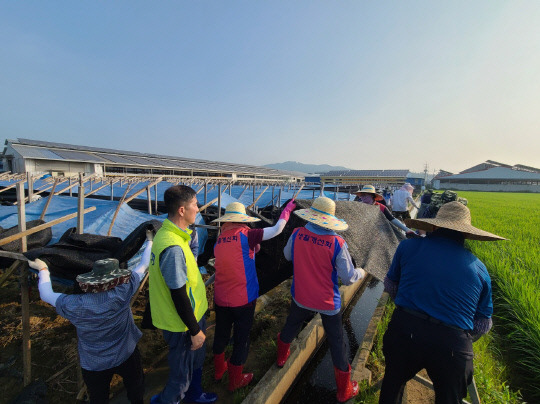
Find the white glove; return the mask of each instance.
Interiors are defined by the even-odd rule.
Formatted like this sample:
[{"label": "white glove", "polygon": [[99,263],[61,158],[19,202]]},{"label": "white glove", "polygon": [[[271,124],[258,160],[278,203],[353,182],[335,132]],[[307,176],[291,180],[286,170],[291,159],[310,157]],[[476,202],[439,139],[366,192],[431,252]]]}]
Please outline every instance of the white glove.
[{"label": "white glove", "polygon": [[34,261],[29,260],[28,263],[30,267],[37,270],[48,269],[48,268],[47,264],[43,261],[39,259],[35,259]]},{"label": "white glove", "polygon": [[151,230],[146,230],[146,239],[149,241],[153,241],[154,235],[155,235],[153,231]]},{"label": "white glove", "polygon": [[362,279],[365,278],[367,274],[365,270],[364,269],[359,267],[360,268],[356,268],[356,269],[360,274],[360,278],[358,279]]}]

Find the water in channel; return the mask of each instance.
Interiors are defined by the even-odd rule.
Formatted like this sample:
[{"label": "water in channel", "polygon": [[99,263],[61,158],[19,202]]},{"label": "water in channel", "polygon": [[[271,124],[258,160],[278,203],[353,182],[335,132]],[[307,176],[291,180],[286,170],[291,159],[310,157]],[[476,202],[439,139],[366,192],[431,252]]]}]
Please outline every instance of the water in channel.
[{"label": "water in channel", "polygon": [[[333,365],[327,341],[326,340],[298,379],[295,385],[284,399],[282,403],[289,404],[320,403],[330,403],[335,402],[336,388]],[[343,317],[343,323],[345,338],[349,352],[349,362],[353,360],[366,331],[369,323],[383,291],[383,283],[373,279],[357,293]]]}]

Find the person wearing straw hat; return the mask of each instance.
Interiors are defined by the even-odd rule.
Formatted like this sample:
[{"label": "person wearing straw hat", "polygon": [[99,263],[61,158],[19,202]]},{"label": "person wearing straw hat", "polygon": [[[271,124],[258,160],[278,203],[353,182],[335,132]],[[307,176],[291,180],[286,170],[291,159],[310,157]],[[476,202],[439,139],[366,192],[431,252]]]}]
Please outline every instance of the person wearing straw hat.
[{"label": "person wearing straw hat", "polygon": [[[297,206],[292,199],[282,211],[279,219],[274,226],[261,229],[250,229],[247,224],[261,220],[247,215],[244,205],[239,202],[234,202],[227,205],[225,214],[212,222],[222,223],[221,231],[214,248],[215,261],[214,304],[216,316],[216,323],[213,348],[215,372],[215,379],[220,381],[224,373],[228,370],[229,378],[228,390],[233,391],[250,383],[253,378],[253,373],[242,373],[244,364],[247,358],[249,347],[249,334],[253,323],[256,300],[259,295],[259,287],[255,265],[255,253],[259,251],[261,242],[275,237],[281,233],[290,217],[290,212]],[[230,340],[231,330],[233,326],[233,350],[230,359],[225,362],[225,349]]]},{"label": "person wearing straw hat", "polygon": [[119,268],[119,262],[114,258],[99,260],[94,263],[91,272],[79,275],[76,279],[83,294],[65,294],[53,292],[47,263],[39,259],[29,262],[30,267],[39,271],[39,280],[38,287],[41,299],[56,308],[57,313],[71,322],[76,328],[78,339],[78,350],[83,379],[86,384],[91,403],[109,403],[110,383],[114,374],[122,376],[127,392],[127,396],[131,403],[143,404],[144,391],[144,377],[140,354],[136,344],[143,335],[135,324],[131,310],[131,298],[137,291],[146,270],[149,266],[153,235],[152,231],[147,231],[147,243],[139,264],[132,270]]},{"label": "person wearing straw hat", "polygon": [[395,217],[402,220],[411,218],[408,209],[408,203],[412,204],[416,209],[420,208],[415,202],[412,195],[414,188],[411,184],[405,183],[401,188],[395,191],[391,199],[392,211]]},{"label": "person wearing straw hat", "polygon": [[208,307],[205,285],[190,245],[192,230],[188,227],[195,223],[198,210],[196,192],[186,185],[176,185],[167,189],[164,194],[164,201],[168,216],[154,238],[154,242],[149,270],[149,288],[150,306],[153,325],[163,331],[163,336],[169,347],[168,361],[169,365],[169,374],[167,382],[162,391],[151,398],[151,404],[200,403],[214,403],[218,398],[216,394],[202,391],[202,367],[205,359],[206,323],[206,314]]},{"label": "person wearing straw hat", "polygon": [[389,221],[395,226],[404,231],[408,237],[412,237],[416,236],[416,233],[403,224],[400,220],[396,219],[385,205],[380,202],[384,200],[383,196],[376,192],[374,185],[364,185],[361,189],[354,193],[357,195],[359,201],[366,204],[371,205],[377,206],[387,219]]},{"label": "person wearing straw hat", "polygon": [[415,238],[402,241],[397,248],[392,263],[384,281],[385,289],[394,299],[396,307],[383,339],[383,349],[386,365],[379,403],[398,403],[405,384],[424,368],[433,382],[437,403],[460,403],[467,393],[467,386],[472,381],[473,369],[473,353],[472,342],[490,330],[492,323],[491,281],[485,265],[464,246],[464,239],[487,241],[504,240],[504,238],[472,226],[469,208],[455,201],[443,205],[434,219],[410,219],[406,221],[408,226],[429,232],[425,238]]},{"label": "person wearing straw hat", "polygon": [[341,299],[339,291],[338,276],[344,284],[349,285],[363,278],[366,274],[363,269],[354,267],[346,242],[335,232],[347,230],[348,224],[335,216],[335,202],[328,197],[320,197],[314,200],[311,208],[298,210],[293,213],[308,222],[305,226],[294,229],[284,249],[284,255],[286,259],[293,262],[293,281],[291,289],[292,299],[289,313],[285,325],[277,337],[277,367],[284,366],[290,354],[290,344],[299,331],[302,323],[316,312],[320,313],[330,347],[337,387],[337,401],[344,402],[358,394],[358,383],[351,380],[351,368],[348,360],[346,344],[343,333],[341,310]]}]

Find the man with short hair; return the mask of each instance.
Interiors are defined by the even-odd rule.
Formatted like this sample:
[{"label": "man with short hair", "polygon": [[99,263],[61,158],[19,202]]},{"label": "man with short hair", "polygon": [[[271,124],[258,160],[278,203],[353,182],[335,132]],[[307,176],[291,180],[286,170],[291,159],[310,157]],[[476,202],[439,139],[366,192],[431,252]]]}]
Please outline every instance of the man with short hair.
[{"label": "man with short hair", "polygon": [[467,393],[467,386],[471,383],[473,374],[473,353],[472,342],[490,330],[492,321],[491,281],[485,265],[464,246],[464,239],[488,241],[505,239],[472,226],[469,208],[455,201],[443,205],[434,219],[410,219],[406,221],[408,226],[429,232],[425,238],[416,238],[402,241],[397,248],[390,268],[384,281],[385,289],[395,301],[396,307],[383,339],[383,350],[386,364],[379,402],[383,404],[400,403],[405,384],[424,368],[433,382],[437,404],[460,404]]},{"label": "man with short hair", "polygon": [[195,191],[188,186],[178,185],[165,190],[164,200],[168,215],[161,228],[156,234],[153,245],[149,273],[149,290],[152,319],[154,326],[162,330],[164,338],[169,345],[169,377],[166,385],[161,393],[152,397],[151,404],[175,404],[180,402],[187,403],[213,403],[218,399],[216,394],[203,392],[201,385],[202,371],[205,355],[205,330],[206,324],[205,315],[208,308],[205,286],[194,256],[190,248],[191,232],[190,225],[194,223],[199,210]]}]

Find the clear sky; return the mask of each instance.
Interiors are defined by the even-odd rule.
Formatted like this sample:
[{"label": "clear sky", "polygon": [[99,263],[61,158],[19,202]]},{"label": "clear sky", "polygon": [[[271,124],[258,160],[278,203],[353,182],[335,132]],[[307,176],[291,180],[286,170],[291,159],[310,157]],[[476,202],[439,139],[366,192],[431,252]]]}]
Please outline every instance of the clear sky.
[{"label": "clear sky", "polygon": [[341,165],[355,169],[408,169],[419,172],[427,162],[430,172],[440,169],[457,172],[489,159],[509,164],[522,164],[540,167],[540,1],[459,0],[445,1],[261,1],[120,1],[0,1],[0,139],[24,138],[257,165],[293,160],[304,163]]}]

